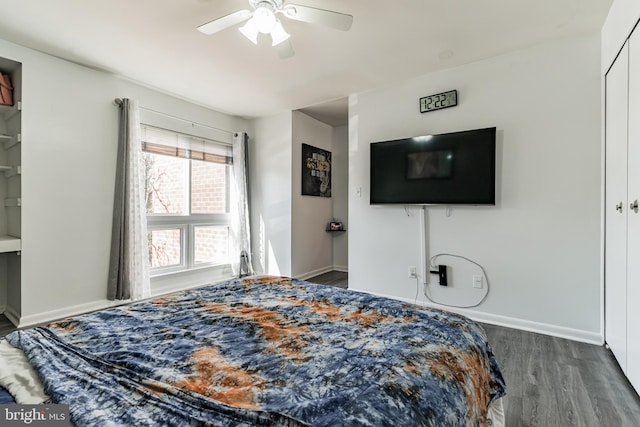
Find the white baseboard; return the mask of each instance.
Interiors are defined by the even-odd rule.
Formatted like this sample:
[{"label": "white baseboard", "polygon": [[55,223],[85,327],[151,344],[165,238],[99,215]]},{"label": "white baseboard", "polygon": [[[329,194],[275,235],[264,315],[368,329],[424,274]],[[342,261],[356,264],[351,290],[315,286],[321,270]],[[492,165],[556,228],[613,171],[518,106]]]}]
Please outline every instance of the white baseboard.
[{"label": "white baseboard", "polygon": [[63,308],[21,317],[17,316],[16,322],[7,315],[8,318],[18,327],[22,328],[50,322],[69,317],[94,311],[113,307],[129,303],[129,300],[123,301],[119,301],[99,300],[101,301],[96,301]]},{"label": "white baseboard", "polygon": [[348,272],[348,268],[344,266],[330,265],[332,266],[327,266],[322,268],[294,276],[297,279],[306,280],[313,277],[326,273],[333,271]]},{"label": "white baseboard", "polygon": [[306,280],[313,277],[329,272],[333,270],[333,266],[326,266],[326,267],[300,274],[293,276],[297,279]]},{"label": "white baseboard", "polygon": [[14,326],[19,327],[20,316],[13,308],[9,306],[5,306],[3,313],[7,318]]},{"label": "white baseboard", "polygon": [[[590,344],[600,345],[604,345],[604,338],[601,333],[571,328],[555,325],[488,313],[481,312],[467,309],[455,308],[437,304],[431,303],[427,301],[424,306],[436,308],[460,314],[478,322],[536,333],[557,337]],[[350,290],[367,293],[392,299],[398,300],[412,304],[415,304],[415,300],[371,292],[356,289],[349,287]]]},{"label": "white baseboard", "polygon": [[463,313],[474,320],[494,325],[501,326],[552,336],[595,345],[604,345],[604,336],[597,332],[587,331],[578,329],[538,322],[487,313],[472,311],[468,311],[468,314]]},{"label": "white baseboard", "polygon": [[[16,327],[27,327],[50,322],[103,309],[131,303],[131,300],[119,301],[121,300],[111,301],[105,299],[63,308],[36,314],[21,317],[14,312],[10,315],[8,306],[5,314]],[[150,298],[153,298],[171,293],[195,288],[231,279],[230,277],[222,278],[216,276],[210,277],[208,282],[203,283],[203,281],[191,283],[187,282],[171,286],[161,283],[163,282],[152,283],[151,295]]]},{"label": "white baseboard", "polygon": [[[63,308],[46,312],[22,317],[16,316],[15,321],[6,313],[7,316],[16,326],[21,328],[50,322],[78,315],[131,303],[131,300],[116,301],[104,300],[96,301]],[[202,284],[193,284],[177,287],[161,287],[156,289],[152,289],[151,299],[169,293],[191,289],[203,286]]]}]

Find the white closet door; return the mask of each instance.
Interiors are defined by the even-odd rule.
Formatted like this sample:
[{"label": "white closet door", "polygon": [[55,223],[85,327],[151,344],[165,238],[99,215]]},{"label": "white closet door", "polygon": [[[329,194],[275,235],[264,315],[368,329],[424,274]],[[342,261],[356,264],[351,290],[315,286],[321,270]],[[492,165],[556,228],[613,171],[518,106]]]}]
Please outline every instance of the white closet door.
[{"label": "white closet door", "polygon": [[627,297],[626,293],[627,271],[627,217],[629,210],[627,202],[627,162],[628,98],[628,43],[625,46],[606,76],[606,136],[605,232],[605,338],[623,371],[627,372]]},{"label": "white closet door", "polygon": [[627,376],[636,390],[640,393],[640,209],[635,209],[632,205],[640,202],[640,31],[635,31],[629,39],[629,109],[628,164],[627,169],[628,195],[626,208],[628,213],[627,226],[628,239],[627,246]]}]

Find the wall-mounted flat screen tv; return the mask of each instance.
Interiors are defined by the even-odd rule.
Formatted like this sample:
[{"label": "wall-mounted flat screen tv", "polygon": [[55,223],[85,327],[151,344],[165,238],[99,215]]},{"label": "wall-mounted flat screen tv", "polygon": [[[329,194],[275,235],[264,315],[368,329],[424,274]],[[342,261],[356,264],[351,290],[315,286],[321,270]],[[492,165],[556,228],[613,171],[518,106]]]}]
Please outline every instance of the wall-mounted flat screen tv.
[{"label": "wall-mounted flat screen tv", "polygon": [[371,143],[370,174],[370,204],[417,204],[440,205],[495,205],[496,127],[424,136]]}]

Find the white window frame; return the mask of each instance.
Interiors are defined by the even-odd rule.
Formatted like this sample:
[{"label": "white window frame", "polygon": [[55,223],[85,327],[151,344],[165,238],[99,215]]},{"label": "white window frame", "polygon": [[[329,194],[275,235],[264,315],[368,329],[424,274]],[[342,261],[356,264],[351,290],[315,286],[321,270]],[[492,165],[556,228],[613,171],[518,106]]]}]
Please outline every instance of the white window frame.
[{"label": "white window frame", "polygon": [[[163,267],[150,267],[149,271],[150,277],[214,267],[230,265],[230,259],[211,262],[195,263],[195,231],[198,226],[224,226],[229,230],[229,244],[231,244],[231,225],[230,202],[232,172],[231,165],[226,165],[226,204],[226,213],[196,214],[191,214],[191,204],[192,190],[191,186],[192,162],[203,160],[191,159],[182,159],[188,161],[188,172],[186,178],[187,183],[186,208],[189,214],[169,214],[165,213],[153,214],[147,214],[147,228],[149,233],[156,230],[173,230],[177,229],[181,231],[180,248],[180,264]],[[202,137],[183,133],[178,131],[163,129],[176,134],[202,139]],[[158,126],[142,123],[141,126],[162,129]],[[215,144],[230,145],[220,141],[210,141]]]}]

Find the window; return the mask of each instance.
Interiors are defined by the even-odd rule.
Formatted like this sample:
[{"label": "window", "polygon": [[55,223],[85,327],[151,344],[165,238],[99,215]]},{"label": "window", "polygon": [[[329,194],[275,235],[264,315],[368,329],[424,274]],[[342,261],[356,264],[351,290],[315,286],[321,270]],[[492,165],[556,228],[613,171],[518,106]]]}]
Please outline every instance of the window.
[{"label": "window", "polygon": [[145,185],[148,227],[149,257],[152,275],[229,263],[230,223],[229,211],[231,166],[232,162],[231,146],[216,142],[154,127],[143,125],[141,129],[142,148],[144,153]]}]

